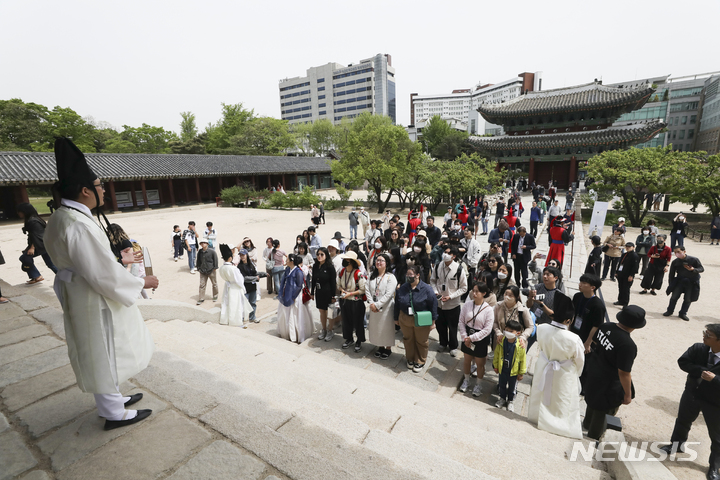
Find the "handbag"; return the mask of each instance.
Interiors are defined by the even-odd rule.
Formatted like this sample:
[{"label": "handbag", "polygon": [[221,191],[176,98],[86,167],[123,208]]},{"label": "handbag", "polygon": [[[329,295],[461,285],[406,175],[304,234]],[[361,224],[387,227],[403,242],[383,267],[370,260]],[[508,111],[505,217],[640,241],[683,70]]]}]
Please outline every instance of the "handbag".
[{"label": "handbag", "polygon": [[[470,327],[468,323],[464,322],[465,330],[466,330],[466,334],[468,337],[478,332],[480,331],[475,329],[471,327]],[[480,313],[486,308],[484,305],[483,307],[479,309],[477,313],[476,313],[469,322],[473,322],[479,313]],[[473,342],[473,344],[477,344],[481,342],[483,340],[479,340],[481,341]]]},{"label": "handbag", "polygon": [[266,270],[272,271],[275,265],[275,263],[274,259],[270,258],[269,258],[265,260],[266,262]]},{"label": "handbag", "polygon": [[305,304],[310,301],[311,297],[311,294],[309,289],[307,285],[307,281],[305,279],[304,284],[302,291],[302,303]]},{"label": "handbag", "polygon": [[412,288],[410,291],[410,305],[413,306],[415,325],[415,327],[424,327],[431,326],[433,322],[432,317],[432,312],[428,311],[415,311],[413,301],[412,292]]},{"label": "handbag", "polygon": [[610,246],[608,245],[604,245],[602,248],[602,252],[605,253],[607,253],[609,250]]}]

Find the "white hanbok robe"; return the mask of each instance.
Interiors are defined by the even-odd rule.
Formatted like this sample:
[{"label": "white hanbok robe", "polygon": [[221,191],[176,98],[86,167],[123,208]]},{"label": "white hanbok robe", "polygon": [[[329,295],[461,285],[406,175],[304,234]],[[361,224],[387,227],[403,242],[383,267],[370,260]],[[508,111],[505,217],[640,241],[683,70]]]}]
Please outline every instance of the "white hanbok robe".
[{"label": "white hanbok robe", "polygon": [[[393,274],[386,272],[385,276],[375,278],[368,281],[366,285],[366,294],[368,303],[366,311],[368,314],[368,340],[371,344],[382,347],[391,347],[395,345],[395,325],[393,316],[394,310],[394,298],[397,285],[397,280]],[[380,311],[373,313],[369,306],[374,304]]]},{"label": "white hanbok robe", "polygon": [[579,404],[580,390],[579,378],[582,372],[584,363],[584,345],[577,335],[565,329],[548,324],[537,325],[537,345],[539,349],[539,355],[535,363],[533,382],[529,403],[528,420],[537,424],[540,429],[559,435],[580,439],[582,435]]},{"label": "white hanbok robe", "polygon": [[302,290],[294,300],[293,304],[287,307],[278,302],[277,320],[278,330],[280,337],[295,343],[301,343],[313,335],[314,328],[314,324],[310,307],[311,300],[304,304],[302,301]]},{"label": "white hanbok robe", "polygon": [[219,323],[223,325],[238,326],[242,326],[244,319],[248,317],[249,313],[246,315],[247,310],[245,304],[247,300],[245,296],[246,290],[244,286],[244,278],[239,269],[230,262],[226,262],[219,268],[219,275],[225,282],[223,296],[221,306],[221,311]]},{"label": "white hanbok robe", "polygon": [[99,225],[94,222],[87,207],[76,202],[62,200],[64,206],[70,205],[78,210],[61,207],[49,219],[45,235],[45,247],[58,269],[55,281],[55,290],[62,305],[69,358],[76,377],[78,386],[82,391],[99,394],[118,394],[118,386],[147,367],[154,351],[154,343],[135,302],[144,287],[144,280],[134,276],[118,263],[105,234]]}]

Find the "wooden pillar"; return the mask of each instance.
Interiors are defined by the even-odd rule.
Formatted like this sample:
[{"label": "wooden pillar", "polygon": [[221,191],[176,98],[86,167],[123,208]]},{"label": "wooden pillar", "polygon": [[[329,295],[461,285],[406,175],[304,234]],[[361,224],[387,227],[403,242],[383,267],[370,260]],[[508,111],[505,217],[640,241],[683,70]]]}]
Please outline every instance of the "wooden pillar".
[{"label": "wooden pillar", "polygon": [[219,189],[217,197],[218,196],[219,198],[221,192],[223,188],[223,179],[222,177],[218,177],[218,181]]},{"label": "wooden pillar", "polygon": [[114,181],[109,181],[107,185],[108,185],[108,191],[111,211],[113,212],[117,212],[118,211],[116,195]]},{"label": "wooden pillar", "polygon": [[168,183],[170,199],[171,206],[176,206],[175,197],[173,187],[173,183],[172,179],[168,179]]},{"label": "wooden pillar", "polygon": [[299,184],[298,175],[299,174],[295,173],[295,181],[294,190],[299,190]]},{"label": "wooden pillar", "polygon": [[272,187],[272,182],[271,175],[267,175],[268,189],[269,191]]},{"label": "wooden pillar", "polygon": [[137,208],[138,207],[137,203],[135,187],[134,186],[134,181],[130,181],[131,196],[132,198],[133,208]]},{"label": "wooden pillar", "polygon": [[286,176],[283,172],[282,177],[282,186],[287,192],[287,187]]},{"label": "wooden pillar", "polygon": [[29,203],[29,198],[26,186],[25,184],[21,184],[19,187],[20,197],[22,202],[25,203]]},{"label": "wooden pillar", "polygon": [[237,176],[235,178],[235,185],[238,186],[240,185],[240,178],[241,177]]},{"label": "wooden pillar", "polygon": [[572,183],[576,180],[577,176],[577,161],[575,156],[571,157],[569,172],[568,181],[568,185],[567,189],[569,190],[572,186]]},{"label": "wooden pillar", "polygon": [[306,177],[307,185],[310,186],[310,175],[308,174],[306,174]]},{"label": "wooden pillar", "polygon": [[534,158],[530,158],[529,163],[528,183],[531,184],[535,179],[535,162]]},{"label": "wooden pillar", "polygon": [[146,210],[150,210],[147,194],[146,184],[144,179],[141,179],[140,184],[141,182],[142,196],[143,194],[144,209]]},{"label": "wooden pillar", "polygon": [[257,189],[258,185],[257,184],[257,177],[256,175],[252,175],[251,178],[252,178],[252,182],[253,186]]},{"label": "wooden pillar", "polygon": [[187,179],[183,179],[184,190],[185,196],[185,200],[188,204],[190,202],[189,191],[188,182],[189,184],[189,179],[185,178]]},{"label": "wooden pillar", "polygon": [[201,195],[199,178],[197,177],[195,177],[195,182],[197,198],[198,203],[200,203],[202,202]]}]

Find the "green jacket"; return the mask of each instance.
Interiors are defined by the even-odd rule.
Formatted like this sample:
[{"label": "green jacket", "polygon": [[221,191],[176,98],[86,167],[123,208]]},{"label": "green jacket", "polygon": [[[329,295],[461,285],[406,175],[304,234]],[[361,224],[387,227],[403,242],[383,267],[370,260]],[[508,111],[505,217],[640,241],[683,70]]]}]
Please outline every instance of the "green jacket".
[{"label": "green jacket", "polygon": [[[521,374],[523,375],[527,372],[526,357],[526,350],[516,341],[516,347],[513,356],[511,371],[511,376],[514,377]],[[498,343],[495,349],[493,361],[493,368],[498,370],[498,374],[502,373],[504,353],[504,341]]]},{"label": "green jacket", "polygon": [[538,207],[542,210],[543,214],[547,212],[547,205],[545,201],[543,200],[542,200],[538,203]]}]

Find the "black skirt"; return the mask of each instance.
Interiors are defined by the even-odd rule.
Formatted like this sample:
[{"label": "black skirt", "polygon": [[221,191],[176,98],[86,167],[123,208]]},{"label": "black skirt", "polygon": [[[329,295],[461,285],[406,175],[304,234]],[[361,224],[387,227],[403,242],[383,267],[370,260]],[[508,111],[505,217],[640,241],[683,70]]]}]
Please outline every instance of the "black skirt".
[{"label": "black skirt", "polygon": [[487,336],[481,340],[477,342],[473,342],[473,348],[467,347],[463,341],[460,350],[465,354],[478,358],[486,358],[488,353],[488,347],[491,339],[492,331],[491,334]]}]

